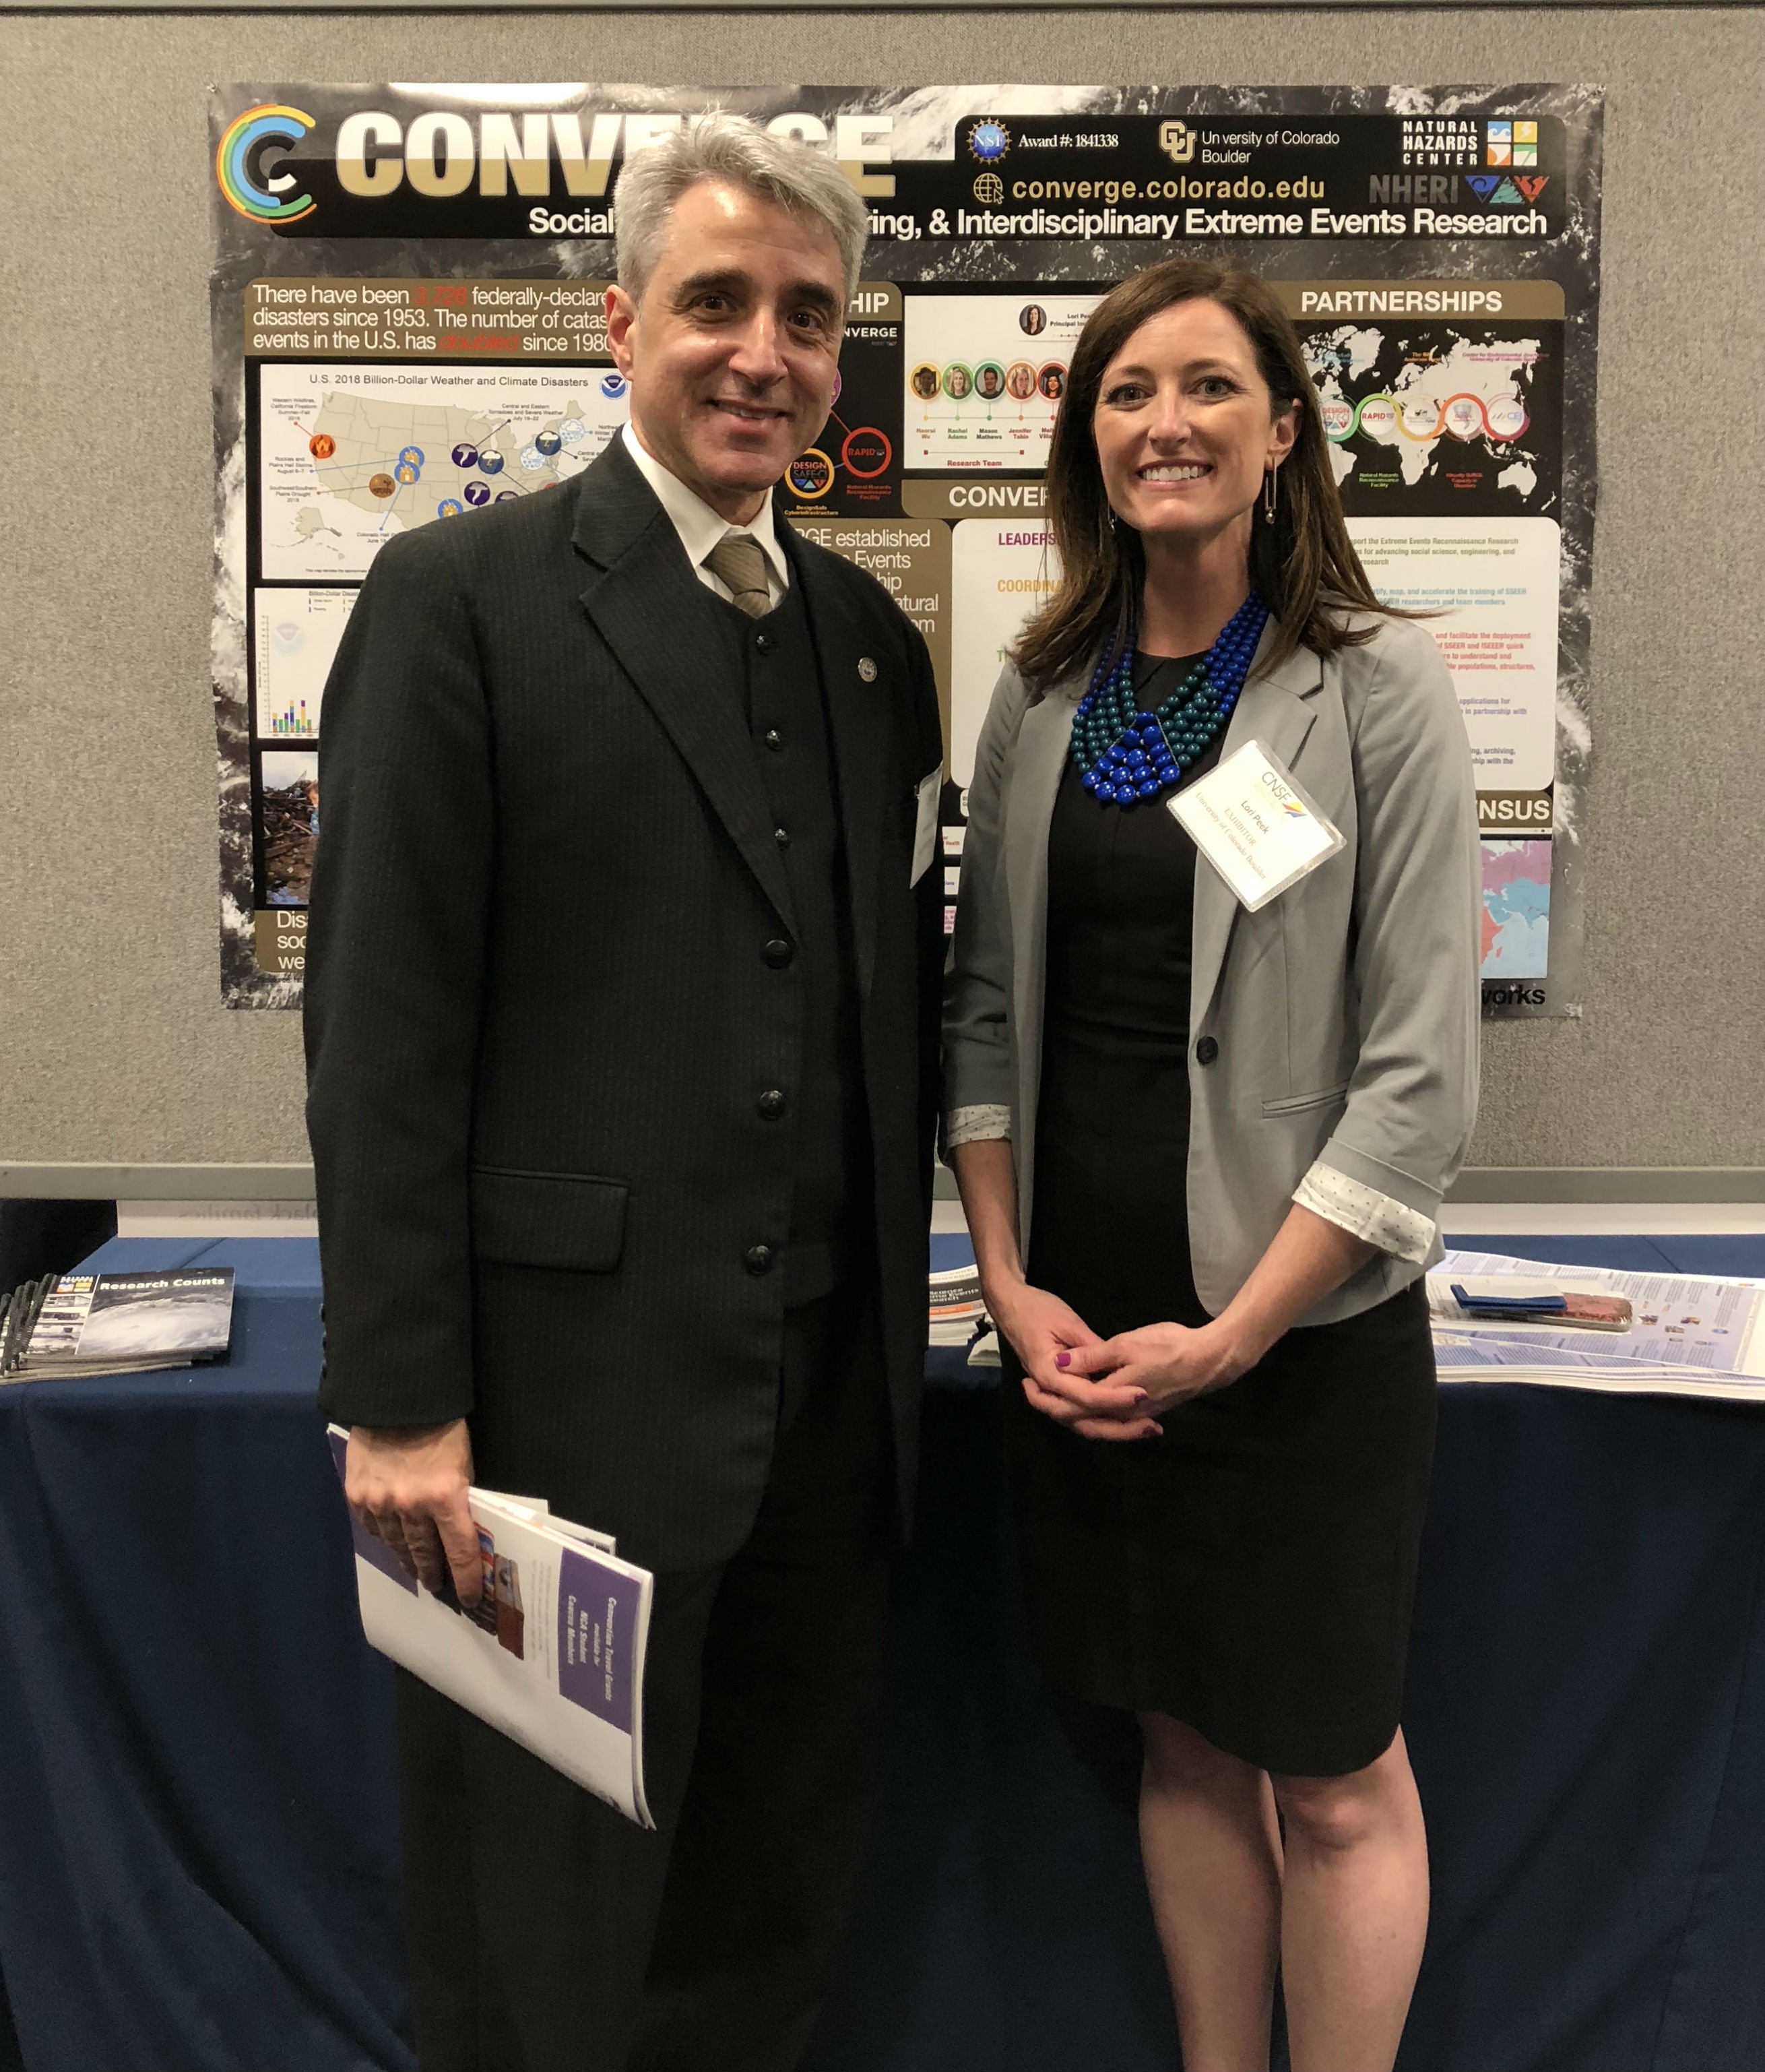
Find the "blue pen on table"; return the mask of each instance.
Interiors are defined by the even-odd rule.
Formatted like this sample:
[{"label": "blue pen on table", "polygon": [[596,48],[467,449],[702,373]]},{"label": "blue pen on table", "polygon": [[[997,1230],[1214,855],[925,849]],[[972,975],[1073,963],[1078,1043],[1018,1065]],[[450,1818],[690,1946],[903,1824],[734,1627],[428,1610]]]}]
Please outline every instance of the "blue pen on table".
[{"label": "blue pen on table", "polygon": [[1466,1313],[1522,1318],[1562,1316],[1567,1309],[1567,1298],[1561,1294],[1532,1297],[1472,1296],[1459,1283],[1448,1284],[1455,1300]]}]

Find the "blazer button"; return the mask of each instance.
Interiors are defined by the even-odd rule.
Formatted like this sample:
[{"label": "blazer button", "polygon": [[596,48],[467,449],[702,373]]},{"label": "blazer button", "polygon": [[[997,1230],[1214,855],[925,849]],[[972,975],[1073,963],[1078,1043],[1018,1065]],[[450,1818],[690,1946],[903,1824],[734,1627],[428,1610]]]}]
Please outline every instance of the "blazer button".
[{"label": "blazer button", "polygon": [[767,1273],[775,1264],[777,1255],[774,1248],[763,1243],[749,1248],[744,1254],[744,1264],[751,1275],[760,1276]]},{"label": "blazer button", "polygon": [[762,1118],[769,1120],[777,1119],[782,1112],[786,1105],[786,1096],[782,1090],[771,1089],[762,1093],[757,1104],[759,1114]]},{"label": "blazer button", "polygon": [[775,726],[768,729],[763,737],[765,745],[770,750],[775,753],[782,752],[786,744],[782,731]]},{"label": "blazer button", "polygon": [[754,643],[757,651],[762,655],[767,655],[772,652],[775,643],[772,636],[764,632],[756,634]]},{"label": "blazer button", "polygon": [[788,847],[790,841],[790,837],[788,830],[782,826],[776,827],[774,832],[774,837],[776,845],[782,849]]},{"label": "blazer button", "polygon": [[1216,1039],[1210,1035],[1201,1038],[1196,1043],[1194,1054],[1197,1063],[1204,1067],[1209,1066],[1215,1062],[1219,1054],[1219,1046]]},{"label": "blazer button", "polygon": [[787,939],[774,938],[763,946],[762,955],[763,961],[773,969],[783,969],[793,961],[794,948]]}]

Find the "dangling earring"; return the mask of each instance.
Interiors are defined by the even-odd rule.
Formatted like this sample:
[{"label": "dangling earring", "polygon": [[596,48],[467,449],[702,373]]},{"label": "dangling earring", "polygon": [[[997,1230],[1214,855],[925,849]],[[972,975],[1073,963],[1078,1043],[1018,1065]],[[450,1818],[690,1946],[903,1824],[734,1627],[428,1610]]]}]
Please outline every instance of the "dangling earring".
[{"label": "dangling earring", "polygon": [[1266,471],[1263,503],[1263,516],[1265,523],[1272,525],[1274,521],[1278,500],[1277,469],[1270,468]]},{"label": "dangling earring", "polygon": [[1106,506],[1110,529],[1113,536],[1119,531],[1119,521],[1118,516],[1113,506]]}]

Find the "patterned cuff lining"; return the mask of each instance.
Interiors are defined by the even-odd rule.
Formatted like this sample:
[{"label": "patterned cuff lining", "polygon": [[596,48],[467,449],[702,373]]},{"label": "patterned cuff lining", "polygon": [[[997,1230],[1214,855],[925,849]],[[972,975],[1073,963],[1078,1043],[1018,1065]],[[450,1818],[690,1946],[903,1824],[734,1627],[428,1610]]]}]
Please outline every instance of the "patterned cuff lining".
[{"label": "patterned cuff lining", "polygon": [[1320,1160],[1308,1170],[1292,1198],[1297,1203],[1386,1252],[1417,1264],[1425,1264],[1435,1236],[1435,1223],[1406,1205],[1332,1168]]},{"label": "patterned cuff lining", "polygon": [[946,1118],[945,1146],[946,1151],[968,1141],[1011,1140],[1011,1120],[1009,1107],[1001,1104],[979,1104],[955,1108]]}]

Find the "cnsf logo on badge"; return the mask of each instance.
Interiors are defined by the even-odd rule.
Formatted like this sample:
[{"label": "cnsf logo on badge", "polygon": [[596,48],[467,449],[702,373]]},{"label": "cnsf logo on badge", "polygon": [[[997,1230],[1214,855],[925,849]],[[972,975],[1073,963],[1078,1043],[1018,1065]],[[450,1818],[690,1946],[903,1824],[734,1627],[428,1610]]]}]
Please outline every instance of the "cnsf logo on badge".
[{"label": "cnsf logo on badge", "polygon": [[235,211],[253,221],[289,224],[312,213],[317,205],[308,195],[290,191],[298,186],[294,175],[271,171],[271,162],[296,145],[315,126],[315,118],[301,110],[282,105],[265,104],[247,110],[228,126],[217,148],[215,169],[218,184],[225,199]]},{"label": "cnsf logo on badge", "polygon": [[996,121],[989,119],[975,123],[970,131],[967,142],[970,151],[975,158],[990,163],[1003,158],[1011,148],[1012,138],[1006,125]]},{"label": "cnsf logo on badge", "polygon": [[1265,769],[1261,774],[1261,781],[1272,793],[1275,801],[1287,815],[1303,818],[1305,809],[1279,777],[1271,770]]}]

